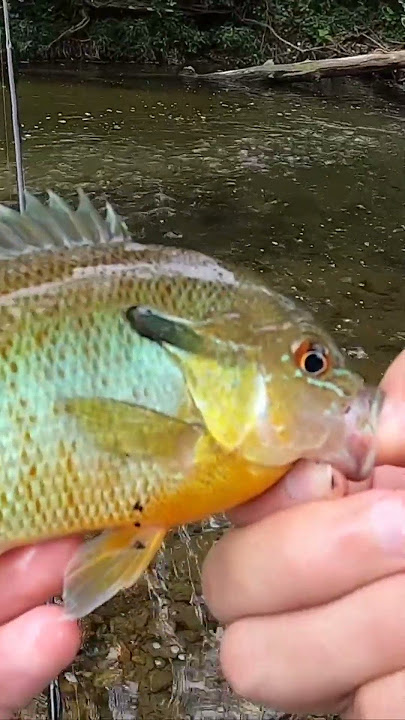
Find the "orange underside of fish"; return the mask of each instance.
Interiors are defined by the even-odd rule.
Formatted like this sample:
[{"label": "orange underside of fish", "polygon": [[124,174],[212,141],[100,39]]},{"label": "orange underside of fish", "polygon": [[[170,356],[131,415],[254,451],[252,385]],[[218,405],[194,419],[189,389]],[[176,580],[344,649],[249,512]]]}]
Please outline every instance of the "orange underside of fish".
[{"label": "orange underside of fish", "polygon": [[289,466],[269,468],[255,466],[240,457],[229,456],[220,461],[216,461],[192,472],[187,481],[177,488],[176,492],[169,492],[165,490],[148,503],[142,518],[144,524],[169,528],[197,521],[243,503],[261,494],[279,480],[288,470]]}]

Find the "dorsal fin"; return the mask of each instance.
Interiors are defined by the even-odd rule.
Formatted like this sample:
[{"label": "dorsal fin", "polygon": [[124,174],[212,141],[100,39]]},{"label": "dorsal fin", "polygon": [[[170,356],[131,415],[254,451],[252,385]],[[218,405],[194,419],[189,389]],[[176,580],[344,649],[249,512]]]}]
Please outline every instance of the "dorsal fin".
[{"label": "dorsal fin", "polygon": [[79,202],[76,210],[72,209],[60,196],[48,190],[49,203],[44,204],[29,192],[25,192],[26,208],[22,213],[0,204],[0,259],[9,259],[24,254],[47,250],[67,249],[83,245],[96,245],[109,242],[121,242],[130,238],[126,224],[107,202],[105,218],[97,211],[83,190],[78,188]]}]

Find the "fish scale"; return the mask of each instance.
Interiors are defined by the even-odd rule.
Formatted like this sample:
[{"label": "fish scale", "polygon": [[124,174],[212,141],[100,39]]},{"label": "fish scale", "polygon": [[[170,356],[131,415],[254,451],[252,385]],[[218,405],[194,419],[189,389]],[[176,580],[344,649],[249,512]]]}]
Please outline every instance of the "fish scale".
[{"label": "fish scale", "polygon": [[[44,206],[29,194],[23,215],[0,206],[0,449],[2,473],[0,477],[0,550],[70,534],[101,533],[81,545],[65,572],[63,599],[68,616],[81,618],[140,577],[171,528],[229,508],[255,497],[279,480],[300,457],[333,461],[360,474],[360,461],[350,444],[353,430],[365,435],[371,455],[376,415],[372,398],[363,411],[364,380],[345,367],[344,358],[329,335],[317,326],[307,311],[275,292],[254,274],[223,265],[199,252],[133,242],[124,221],[108,206],[105,219],[96,210],[82,191],[76,211],[52,192]],[[315,380],[303,363],[308,351],[325,369]]]}]

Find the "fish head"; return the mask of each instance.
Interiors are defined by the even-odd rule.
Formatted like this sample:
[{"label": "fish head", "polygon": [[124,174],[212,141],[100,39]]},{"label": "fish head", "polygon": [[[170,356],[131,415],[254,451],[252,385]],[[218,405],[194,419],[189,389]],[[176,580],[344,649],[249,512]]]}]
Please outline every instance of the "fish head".
[{"label": "fish head", "polygon": [[363,479],[373,469],[375,457],[377,423],[383,397],[380,390],[366,387],[362,377],[346,366],[345,358],[332,338],[314,322],[310,314],[285,297],[274,293],[260,294],[255,287],[244,306],[231,313],[213,316],[200,324],[169,317],[150,309],[130,308],[126,317],[137,332],[154,341],[160,342],[176,359],[183,373],[188,390],[198,412],[211,436],[225,451],[236,452],[247,460],[259,465],[275,467],[285,466],[303,458],[330,463],[352,479]]},{"label": "fish head", "polygon": [[376,430],[384,396],[380,389],[367,386],[362,376],[348,367],[345,357],[329,334],[317,326],[309,313],[299,313],[295,304],[289,307],[289,312],[275,324],[261,323],[252,326],[251,333],[256,336],[259,376],[261,380],[261,400],[258,404],[257,421],[244,438],[241,450],[250,460],[263,464],[284,464],[302,458],[329,463],[353,480],[365,479],[373,469],[376,452]]}]

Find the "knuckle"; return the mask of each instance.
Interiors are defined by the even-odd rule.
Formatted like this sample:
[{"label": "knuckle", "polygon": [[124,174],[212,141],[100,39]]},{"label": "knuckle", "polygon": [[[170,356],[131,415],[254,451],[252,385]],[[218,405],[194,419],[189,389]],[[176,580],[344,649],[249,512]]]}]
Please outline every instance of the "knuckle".
[{"label": "knuckle", "polygon": [[248,621],[238,620],[227,627],[221,640],[220,653],[220,661],[223,674],[233,690],[238,696],[250,699],[254,699],[256,691],[255,663],[246,662],[249,655],[250,634]]},{"label": "knuckle", "polygon": [[202,566],[201,574],[202,592],[206,603],[211,613],[218,621],[223,622],[229,620],[229,610],[231,609],[234,584],[235,584],[234,559],[234,555],[232,541],[232,530],[217,542],[209,551]]},{"label": "knuckle", "polygon": [[210,550],[203,563],[201,571],[201,578],[202,592],[206,605],[214,617],[218,620],[220,619],[220,601],[222,584],[216,560],[216,545],[210,549]]}]

